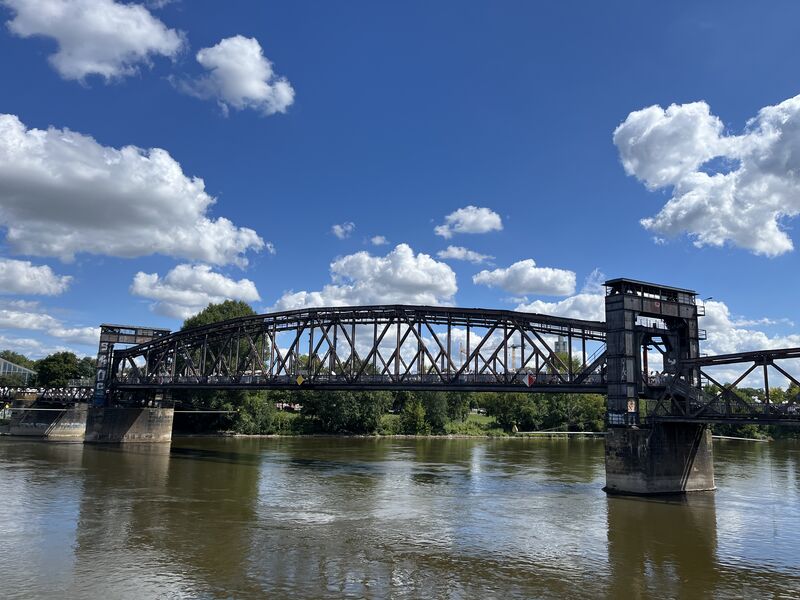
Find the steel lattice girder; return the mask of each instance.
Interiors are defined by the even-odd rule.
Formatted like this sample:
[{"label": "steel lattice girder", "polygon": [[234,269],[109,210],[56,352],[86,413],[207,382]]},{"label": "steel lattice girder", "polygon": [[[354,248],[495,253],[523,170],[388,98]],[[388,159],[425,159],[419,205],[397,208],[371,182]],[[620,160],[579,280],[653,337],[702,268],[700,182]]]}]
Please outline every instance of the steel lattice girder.
[{"label": "steel lattice girder", "polygon": [[[800,348],[785,348],[700,357],[695,359],[680,361],[683,366],[698,368],[702,377],[715,386],[719,391],[712,393],[698,388],[686,389],[686,385],[677,379],[670,381],[657,403],[652,419],[691,422],[710,422],[770,424],[800,424],[800,405],[797,395],[779,404],[771,400],[769,384],[769,368],[773,369],[796,386],[800,386],[800,381],[788,371],[793,364],[796,370],[800,365]],[[764,391],[764,399],[744,398],[735,391],[754,372],[761,376],[761,387]],[[741,365],[743,369],[731,383],[720,383],[718,376],[709,373],[710,367]],[[669,409],[664,401],[669,402]]]},{"label": "steel lattice girder", "polygon": [[[240,318],[183,331],[114,353],[110,386],[115,389],[214,388],[243,389],[297,388],[318,389],[449,389],[502,391],[535,388],[541,391],[604,393],[602,375],[605,323],[510,311],[395,305],[378,306],[307,309]],[[567,344],[569,358],[565,362],[554,350],[548,336],[562,336]],[[587,356],[587,342],[596,346],[594,356]],[[516,360],[516,350],[520,351],[519,367]],[[580,351],[573,351],[574,344],[580,344]],[[282,348],[279,337],[287,337]]]}]

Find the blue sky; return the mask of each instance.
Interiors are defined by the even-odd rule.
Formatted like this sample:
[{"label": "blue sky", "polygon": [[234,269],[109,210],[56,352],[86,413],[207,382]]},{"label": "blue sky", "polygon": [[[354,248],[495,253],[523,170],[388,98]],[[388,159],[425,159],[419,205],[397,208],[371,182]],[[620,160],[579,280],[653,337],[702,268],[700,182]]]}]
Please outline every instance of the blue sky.
[{"label": "blue sky", "polygon": [[[800,163],[800,99],[798,4],[733,2],[672,3],[404,2],[217,2],[188,0],[137,5],[103,0],[0,0],[0,114],[7,116],[0,135],[0,238],[0,345],[36,356],[61,347],[92,355],[93,329],[103,321],[174,327],[207,299],[242,298],[261,311],[324,303],[418,301],[533,310],[595,317],[597,272],[694,288],[709,302],[710,352],[724,352],[770,345],[800,345],[796,309],[798,254],[794,213],[800,212],[800,187],[791,167]],[[476,262],[439,256],[449,245],[494,258]],[[452,214],[449,239],[434,232]],[[703,176],[731,175],[717,186]],[[678,201],[674,212],[660,212],[672,197]],[[648,230],[640,220],[661,215]]]}]

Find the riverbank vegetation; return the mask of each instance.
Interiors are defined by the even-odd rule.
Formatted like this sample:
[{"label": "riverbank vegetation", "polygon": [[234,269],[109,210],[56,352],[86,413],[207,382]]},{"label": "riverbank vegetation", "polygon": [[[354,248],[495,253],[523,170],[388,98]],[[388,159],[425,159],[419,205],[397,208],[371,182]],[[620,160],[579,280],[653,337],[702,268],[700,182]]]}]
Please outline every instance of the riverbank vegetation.
[{"label": "riverbank vegetation", "polygon": [[[268,392],[213,392],[195,395],[184,409],[195,408],[231,411],[225,414],[186,413],[176,414],[175,430],[184,433],[205,433],[222,432],[255,435],[297,435],[320,434],[355,435],[419,435],[500,436],[529,431],[604,432],[605,397],[601,395],[507,393],[421,392],[347,392],[272,391]],[[798,430],[790,427],[715,424],[711,431],[716,435],[764,439],[797,438]]]},{"label": "riverbank vegetation", "polygon": [[[208,409],[232,411],[226,414],[182,414],[176,417],[176,427],[188,433],[224,431],[246,434],[276,434],[291,435],[314,434],[385,435],[504,435],[517,431],[535,431],[546,429],[569,431],[603,431],[604,398],[599,395],[433,392],[355,392],[271,391],[267,392],[224,392],[193,395],[190,404]],[[279,407],[293,407],[288,411]]]}]

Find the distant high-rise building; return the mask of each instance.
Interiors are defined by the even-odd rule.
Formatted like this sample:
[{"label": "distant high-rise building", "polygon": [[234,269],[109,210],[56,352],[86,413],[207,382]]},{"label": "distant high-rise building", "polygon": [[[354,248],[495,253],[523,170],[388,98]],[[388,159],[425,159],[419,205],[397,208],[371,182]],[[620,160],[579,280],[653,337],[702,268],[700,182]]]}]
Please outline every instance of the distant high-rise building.
[{"label": "distant high-rise building", "polygon": [[569,347],[567,338],[563,336],[559,336],[555,343],[554,351],[557,353],[562,353],[566,354],[569,353]]}]

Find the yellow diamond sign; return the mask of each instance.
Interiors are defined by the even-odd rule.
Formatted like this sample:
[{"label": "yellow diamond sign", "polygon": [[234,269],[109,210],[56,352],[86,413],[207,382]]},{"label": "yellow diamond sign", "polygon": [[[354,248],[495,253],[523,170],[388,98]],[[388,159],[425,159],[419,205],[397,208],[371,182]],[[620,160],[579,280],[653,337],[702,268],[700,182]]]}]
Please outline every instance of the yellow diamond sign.
[{"label": "yellow diamond sign", "polygon": [[301,386],[304,381],[304,379],[302,375],[298,375],[296,379],[297,384]]}]

